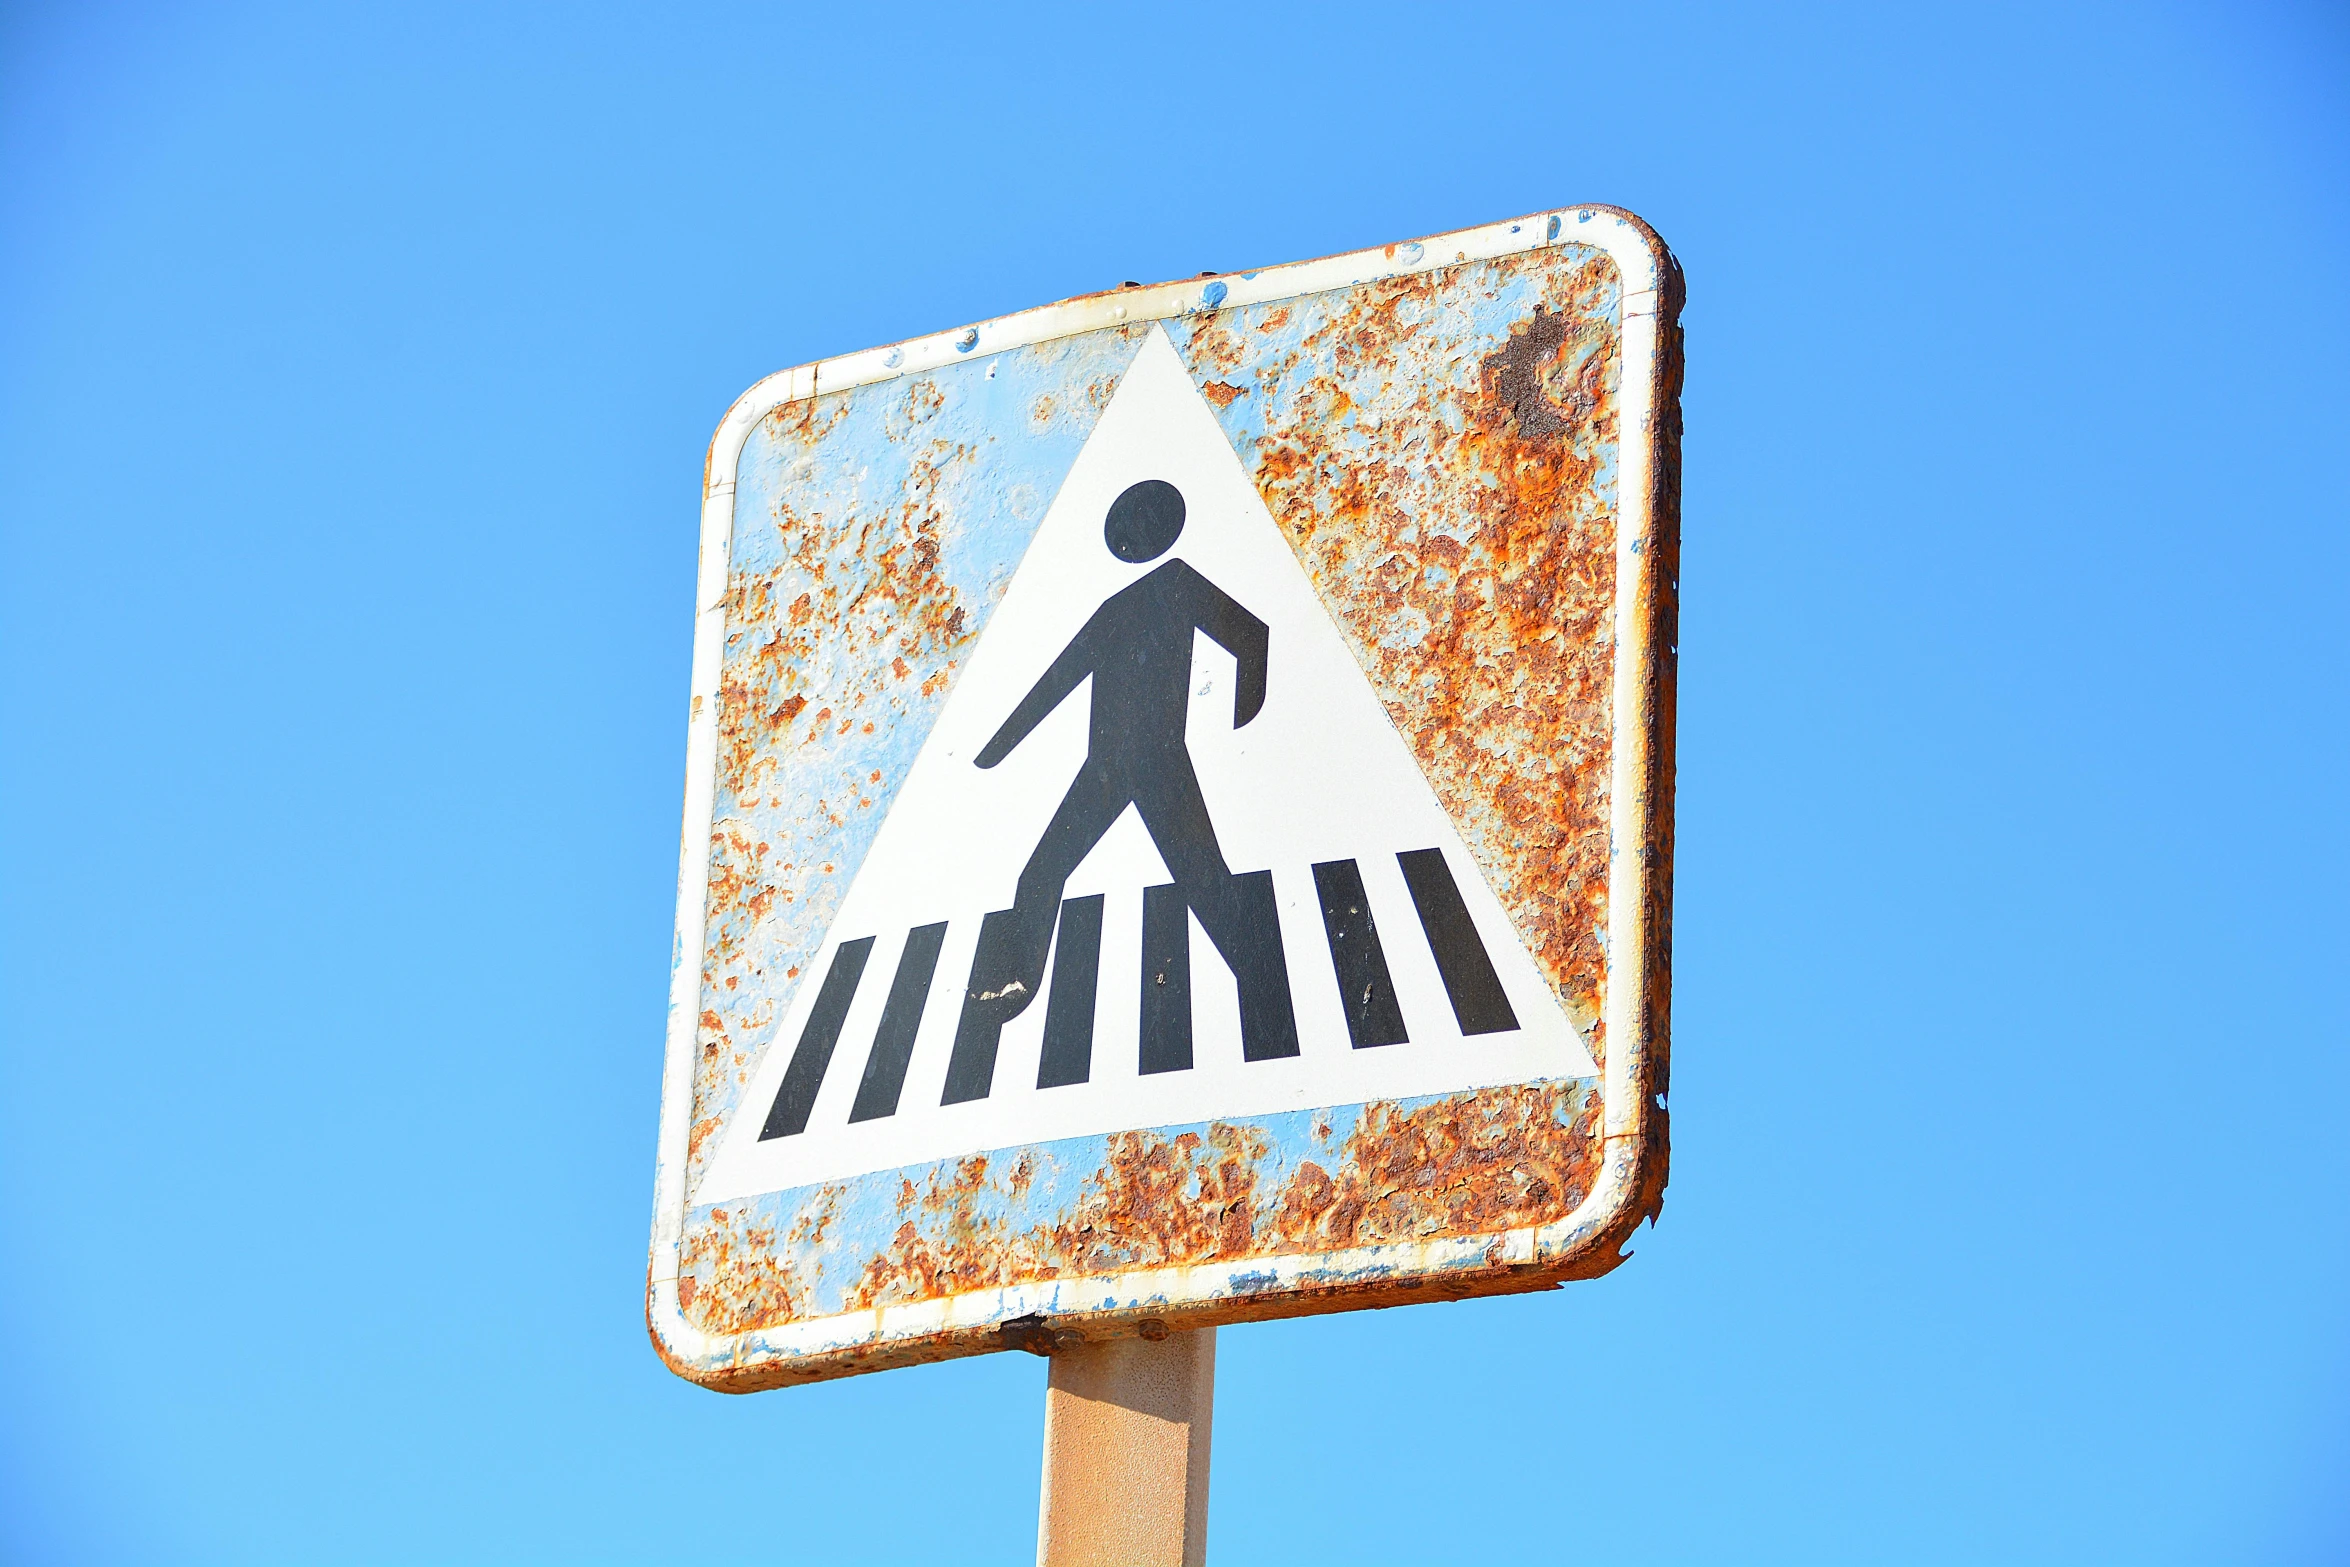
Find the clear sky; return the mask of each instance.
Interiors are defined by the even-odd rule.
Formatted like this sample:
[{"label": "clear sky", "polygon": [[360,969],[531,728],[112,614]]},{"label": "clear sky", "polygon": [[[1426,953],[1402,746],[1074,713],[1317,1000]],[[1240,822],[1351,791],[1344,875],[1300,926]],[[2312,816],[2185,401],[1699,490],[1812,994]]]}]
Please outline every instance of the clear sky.
[{"label": "clear sky", "polygon": [[1017,1354],[731,1400],[672,1379],[645,1344],[641,1303],[680,800],[700,461],[717,416],[764,372],[1108,285],[1269,264],[1590,200],[1637,210],[1672,243],[1690,280],[1672,1190],[1619,1273],[1557,1294],[1226,1330],[1221,1349],[1211,1545],[1238,1562],[2312,1561],[2350,1558],[2350,831],[2350,391],[2350,25],[2335,6],[716,8],[8,5],[0,29],[0,1556],[19,1561],[1025,1561],[1032,1551],[1044,1364]]}]

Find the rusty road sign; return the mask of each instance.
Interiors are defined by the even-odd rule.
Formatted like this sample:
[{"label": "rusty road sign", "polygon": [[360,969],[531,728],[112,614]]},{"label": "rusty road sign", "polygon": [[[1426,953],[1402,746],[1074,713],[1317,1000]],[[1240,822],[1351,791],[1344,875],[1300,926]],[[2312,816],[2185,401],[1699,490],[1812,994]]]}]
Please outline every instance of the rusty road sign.
[{"label": "rusty road sign", "polygon": [[1535,1289],[1606,1271],[1664,1186],[1678,460],[1679,272],[1655,235],[1628,213],[1588,206],[1291,266],[1104,293],[781,373],[754,386],[720,424],[706,467],[685,818],[648,1302],[654,1344],[678,1374],[738,1392],[1008,1347],[1043,1349],[1259,1318]]}]

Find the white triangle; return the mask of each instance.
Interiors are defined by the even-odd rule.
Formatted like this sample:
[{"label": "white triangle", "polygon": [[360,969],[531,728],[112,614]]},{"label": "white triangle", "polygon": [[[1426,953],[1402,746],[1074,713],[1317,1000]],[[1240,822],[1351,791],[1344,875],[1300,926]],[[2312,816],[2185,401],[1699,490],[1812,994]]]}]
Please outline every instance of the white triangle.
[{"label": "white triangle", "polygon": [[[906,779],[736,1111],[695,1200],[703,1203],[1034,1142],[1596,1073],[1588,1052],[1482,877],[1168,340],[1154,328],[1078,457]],[[1145,1075],[1138,1068],[1143,887],[1169,879],[1148,832],[1130,806],[1070,878],[1063,896],[1105,895],[1090,1076],[1085,1082],[1036,1087],[1047,1006],[1041,998],[1004,1027],[986,1097],[941,1105],[982,916],[1010,906],[1021,870],[1088,753],[1090,683],[1080,685],[997,766],[981,770],[973,760],[1103,601],[1173,558],[1184,561],[1269,627],[1265,705],[1246,726],[1234,729],[1236,659],[1204,635],[1195,637],[1186,743],[1225,859],[1233,872],[1272,871],[1300,1053],[1283,1059],[1244,1060],[1235,982],[1194,916],[1191,927],[1193,1067]],[[1396,855],[1440,848],[1520,1026],[1464,1037]],[[1313,873],[1315,863],[1345,860],[1358,865],[1409,1040],[1358,1050],[1350,1039]],[[854,1123],[848,1120],[910,930],[944,921],[947,926],[895,1113]],[[873,944],[803,1130],[760,1136],[839,946],[867,937]],[[1174,483],[1187,503],[1182,534],[1164,558],[1128,565],[1104,546],[1104,519],[1114,499],[1143,479]]]}]

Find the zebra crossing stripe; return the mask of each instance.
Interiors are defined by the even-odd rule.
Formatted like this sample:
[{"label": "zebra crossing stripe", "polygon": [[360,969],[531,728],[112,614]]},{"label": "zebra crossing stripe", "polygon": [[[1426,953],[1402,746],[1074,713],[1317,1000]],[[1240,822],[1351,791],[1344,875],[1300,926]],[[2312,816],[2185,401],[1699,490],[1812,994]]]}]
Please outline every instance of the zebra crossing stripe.
[{"label": "zebra crossing stripe", "polygon": [[1351,1045],[1361,1049],[1409,1042],[1408,1035],[1357,862],[1347,859],[1316,864],[1312,867]]},{"label": "zebra crossing stripe", "polygon": [[1037,1084],[1039,1089],[1087,1082],[1090,1074],[1105,897],[1098,894],[1063,901],[1052,959],[1052,976]]},{"label": "zebra crossing stripe", "polygon": [[1440,849],[1434,848],[1398,853],[1398,859],[1461,1032],[1470,1036],[1517,1030],[1519,1024],[1488,953],[1476,931],[1463,898]]},{"label": "zebra crossing stripe", "polygon": [[803,1133],[876,938],[866,937],[841,944],[838,948],[761,1131],[760,1141]]},{"label": "zebra crossing stripe", "polygon": [[1278,915],[1277,897],[1270,869],[1233,875],[1230,895],[1241,910],[1247,935],[1241,939],[1238,953],[1220,948],[1236,979],[1239,995],[1244,1061],[1256,1061],[1297,1057],[1300,1049],[1285,950]]},{"label": "zebra crossing stripe", "polygon": [[1191,1069],[1194,1064],[1190,991],[1189,910],[1179,887],[1171,883],[1147,887],[1144,894],[1140,1010],[1140,1072],[1145,1075]]},{"label": "zebra crossing stripe", "polygon": [[940,921],[909,932],[849,1119],[852,1124],[895,1114],[948,924]]},{"label": "zebra crossing stripe", "polygon": [[[1311,866],[1351,1046],[1358,1050],[1409,1042],[1410,1038],[1357,860],[1344,858]],[[1520,1026],[1440,848],[1403,852],[1396,856],[1460,1031],[1469,1036],[1512,1031]],[[1189,905],[1180,886],[1170,883],[1144,888],[1138,1066],[1141,1076],[1189,1070],[1194,1066]],[[1059,905],[1037,1086],[1040,1090],[1090,1081],[1105,896],[1067,898]],[[1244,1060],[1296,1057],[1299,1043],[1270,870],[1232,876],[1233,897],[1252,934],[1238,953],[1224,954],[1239,990]],[[941,921],[909,931],[848,1118],[852,1125],[896,1114],[950,922]],[[761,1141],[804,1131],[876,939],[864,936],[838,947],[760,1135]],[[974,991],[966,1000],[950,1059],[942,1106],[989,1097],[1001,1028],[994,995]],[[1012,909],[985,914],[973,966],[975,975],[990,972],[990,948],[1015,939]]]},{"label": "zebra crossing stripe", "polygon": [[1001,988],[987,990],[984,976],[1011,973],[1014,967],[1005,955],[1018,949],[1021,939],[1020,909],[993,910],[984,915],[972,966],[971,979],[959,1019],[940,1105],[944,1106],[988,1097],[1003,1024],[1021,1008],[1014,994],[1023,988],[1020,980],[996,981]]}]

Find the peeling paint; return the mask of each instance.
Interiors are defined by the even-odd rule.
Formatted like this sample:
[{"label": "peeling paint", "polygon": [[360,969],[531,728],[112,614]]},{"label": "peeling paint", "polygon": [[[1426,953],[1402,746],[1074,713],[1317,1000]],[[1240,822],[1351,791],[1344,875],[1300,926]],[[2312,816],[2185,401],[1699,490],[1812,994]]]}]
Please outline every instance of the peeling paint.
[{"label": "peeling paint", "polygon": [[1180,323],[1199,380],[1252,391],[1221,400],[1221,422],[1475,856],[1596,1052],[1604,1053],[1601,933],[1605,919],[1611,721],[1620,284],[1610,258],[1588,246],[1568,245]]},{"label": "peeling paint", "polygon": [[1021,348],[904,380],[782,403],[761,418],[740,459],[718,719],[719,740],[691,1161],[698,1175],[708,1135],[721,1125],[756,1066],[960,667],[1008,583],[1035,524],[1133,354],[1140,327]]},{"label": "peeling paint", "polygon": [[1033,1145],[1005,1158],[979,1155],[705,1209],[690,1228],[680,1295],[704,1332],[739,1333],[806,1317],[862,1311],[980,1288],[1489,1233],[1539,1222],[1580,1205],[1596,1177],[1598,1093],[1591,1079],[1565,1079],[1504,1089]]}]

